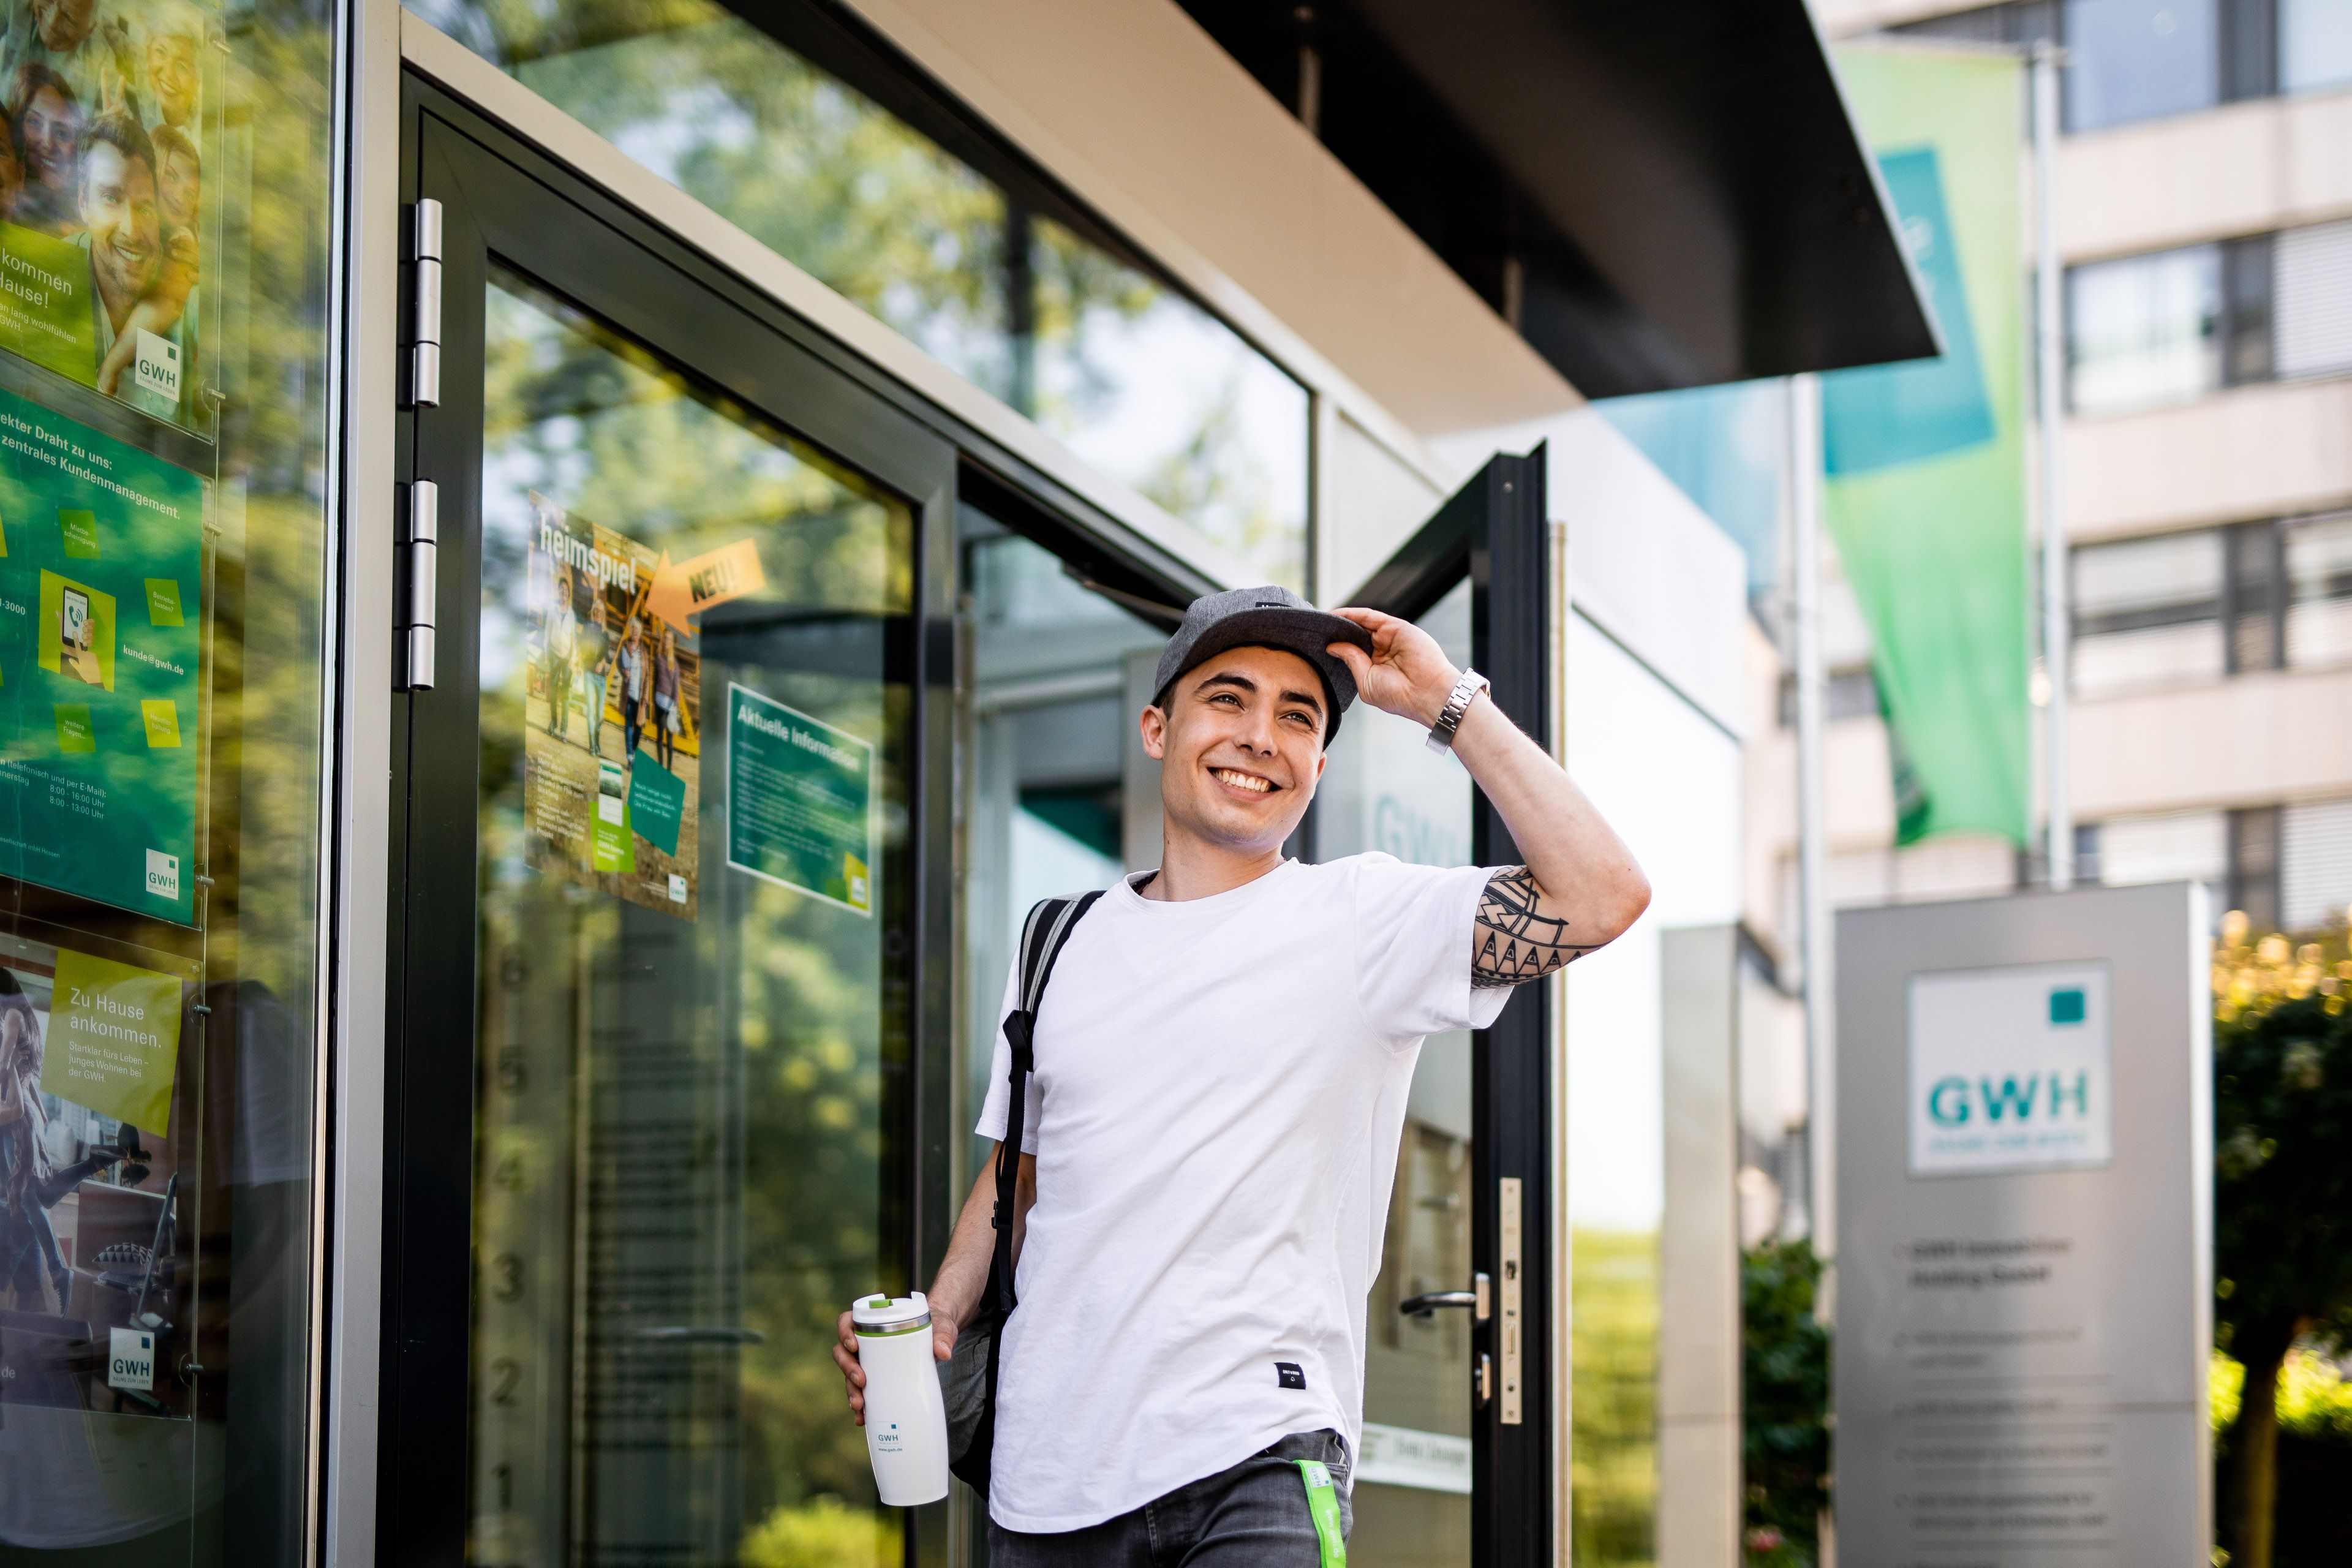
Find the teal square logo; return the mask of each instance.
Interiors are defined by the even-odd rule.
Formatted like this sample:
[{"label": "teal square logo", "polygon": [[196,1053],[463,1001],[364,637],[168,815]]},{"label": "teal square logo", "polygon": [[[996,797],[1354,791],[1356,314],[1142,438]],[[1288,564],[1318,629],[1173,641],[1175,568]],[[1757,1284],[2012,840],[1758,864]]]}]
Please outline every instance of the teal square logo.
[{"label": "teal square logo", "polygon": [[2083,1024],[2086,1016],[2086,995],[2084,990],[2077,988],[2053,989],[2049,995],[2049,1020],[2052,1026],[2074,1026]]}]

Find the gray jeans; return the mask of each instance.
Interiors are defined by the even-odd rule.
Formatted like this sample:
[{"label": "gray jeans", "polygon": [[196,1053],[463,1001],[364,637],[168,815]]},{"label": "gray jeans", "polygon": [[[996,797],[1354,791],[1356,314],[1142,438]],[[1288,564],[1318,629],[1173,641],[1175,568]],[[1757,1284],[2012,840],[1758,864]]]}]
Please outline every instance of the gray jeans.
[{"label": "gray jeans", "polygon": [[989,1568],[1318,1568],[1321,1553],[1297,1460],[1318,1459],[1328,1467],[1339,1497],[1343,1531],[1352,1526],[1349,1453],[1340,1435],[1328,1429],[1289,1436],[1225,1471],[1184,1485],[1138,1510],[1079,1531],[1048,1534],[1015,1532],[990,1521]]}]

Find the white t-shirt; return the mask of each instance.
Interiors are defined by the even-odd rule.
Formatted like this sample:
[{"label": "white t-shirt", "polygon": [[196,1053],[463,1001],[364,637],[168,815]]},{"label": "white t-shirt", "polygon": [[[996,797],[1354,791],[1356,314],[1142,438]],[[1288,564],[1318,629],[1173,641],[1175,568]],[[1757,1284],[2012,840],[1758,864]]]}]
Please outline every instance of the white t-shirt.
[{"label": "white t-shirt", "polygon": [[[989,1505],[997,1523],[1024,1532],[1055,1532],[1089,1527],[1240,1462],[1285,1435],[1329,1427],[1359,1441],[1368,1292],[1377,1269],[1412,1069],[1424,1035],[1491,1024],[1509,992],[1471,987],[1472,931],[1486,868],[1426,868],[1374,853],[1313,867],[1291,860],[1245,886],[1195,901],[1156,902],[1116,883],[1074,929],[1049,982],[1037,1021],[1024,1149],[1037,1155],[1037,1186],[1016,1278],[1021,1304],[1005,1328]],[[999,1028],[980,1135],[1003,1137],[1010,1049]],[[1017,970],[1000,1016],[1018,1006]]]}]

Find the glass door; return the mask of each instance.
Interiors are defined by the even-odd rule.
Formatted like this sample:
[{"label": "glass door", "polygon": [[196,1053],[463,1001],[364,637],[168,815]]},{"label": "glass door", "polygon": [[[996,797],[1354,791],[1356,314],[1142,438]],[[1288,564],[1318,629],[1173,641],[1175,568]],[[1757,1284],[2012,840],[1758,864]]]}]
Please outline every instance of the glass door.
[{"label": "glass door", "polygon": [[[1366,1568],[1529,1568],[1555,1562],[1550,1309],[1551,991],[1549,984],[1521,987],[1490,1030],[1427,1040],[1411,1089],[1380,1276],[1370,1299],[1364,1433],[1356,1470],[1354,1560]],[[1349,601],[1413,619],[1434,636],[1453,660],[1487,673],[1496,702],[1541,743],[1550,738],[1550,527],[1543,503],[1544,452],[1523,458],[1499,456],[1439,510]],[[1517,859],[1506,829],[1453,757],[1433,757],[1404,726],[1363,725],[1342,731],[1318,804],[1318,851],[1326,857],[1374,849],[1416,863],[1502,865]]]},{"label": "glass door", "polygon": [[441,231],[441,395],[409,413],[408,493],[410,581],[431,589],[432,633],[406,638],[412,684],[398,715],[393,1125],[381,1553],[387,1563],[878,1565],[906,1562],[916,1524],[875,1502],[864,1447],[827,1356],[837,1312],[860,1293],[905,1290],[927,1272],[925,1192],[944,1192],[942,1115],[922,1086],[946,1080],[946,988],[922,984],[947,823],[932,804],[922,568],[953,509],[950,447],[815,353],[755,298],[422,86],[410,88],[410,203]]}]

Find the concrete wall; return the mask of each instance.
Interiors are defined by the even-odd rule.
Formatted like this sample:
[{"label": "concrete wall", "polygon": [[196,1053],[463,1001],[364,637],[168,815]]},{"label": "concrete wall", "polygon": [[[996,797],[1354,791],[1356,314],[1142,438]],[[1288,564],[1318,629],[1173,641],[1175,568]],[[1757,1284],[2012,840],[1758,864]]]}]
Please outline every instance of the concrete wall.
[{"label": "concrete wall", "polygon": [[2063,477],[2069,538],[2085,540],[2214,522],[2262,518],[2339,505],[2352,499],[2352,379],[2239,387],[2198,401],[2139,414],[2068,420]]},{"label": "concrete wall", "polygon": [[1738,1045],[1736,925],[1669,930],[1663,938],[1665,1202],[1661,1247],[1659,1454],[1661,1497],[1657,1568],[1730,1568],[1740,1561],[1741,1456],[1739,1239],[1736,1186]]},{"label": "concrete wall", "polygon": [[2352,93],[2324,93],[2245,101],[2202,113],[2152,121],[2066,139],[2059,174],[2061,250],[2068,263],[2352,216]]}]

